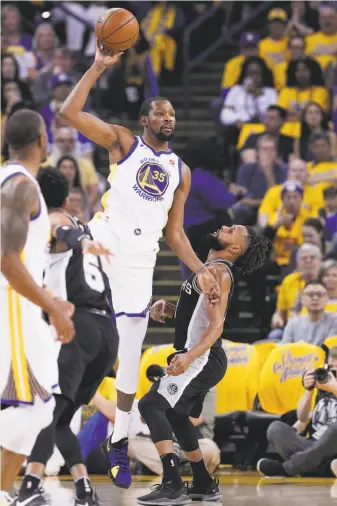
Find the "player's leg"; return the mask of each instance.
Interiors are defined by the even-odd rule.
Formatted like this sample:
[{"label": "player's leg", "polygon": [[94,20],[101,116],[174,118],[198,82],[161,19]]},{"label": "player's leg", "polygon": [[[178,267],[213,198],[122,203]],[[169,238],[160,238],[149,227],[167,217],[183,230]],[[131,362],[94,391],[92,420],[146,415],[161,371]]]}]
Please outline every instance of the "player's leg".
[{"label": "player's leg", "polygon": [[168,401],[153,388],[140,400],[138,406],[141,414],[148,426],[154,443],[160,457],[163,468],[163,474],[162,483],[151,492],[137,499],[138,504],[160,504],[167,500],[167,504],[186,504],[191,501],[186,494],[186,489],[179,473],[178,466],[178,459],[174,452],[172,428],[167,418],[167,412],[170,408]]},{"label": "player's leg", "polygon": [[119,337],[119,347],[118,351],[119,361],[119,366],[117,372],[116,384],[117,390],[117,399],[116,416],[113,434],[103,442],[101,446],[103,451],[109,459],[110,463],[110,468],[109,475],[114,483],[121,488],[128,488],[131,484],[132,480],[128,462],[128,433],[132,406],[138,385],[139,369],[143,342],[146,334],[148,323],[148,315],[145,317],[128,317],[123,315],[117,318],[117,325]]}]

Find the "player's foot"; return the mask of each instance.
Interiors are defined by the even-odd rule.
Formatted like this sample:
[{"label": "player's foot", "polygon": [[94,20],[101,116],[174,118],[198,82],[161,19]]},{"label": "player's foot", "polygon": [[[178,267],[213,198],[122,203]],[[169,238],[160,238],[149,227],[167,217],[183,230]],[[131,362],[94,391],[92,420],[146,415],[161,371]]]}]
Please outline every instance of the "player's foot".
[{"label": "player's foot", "polygon": [[44,491],[42,486],[39,487],[32,491],[25,489],[20,491],[10,504],[10,506],[51,506],[44,496]]},{"label": "player's foot", "polygon": [[220,500],[222,496],[219,489],[219,482],[218,478],[214,478],[211,484],[207,486],[202,486],[202,484],[193,481],[188,484],[187,492],[189,497],[193,500],[204,501],[216,501]]},{"label": "player's foot", "polygon": [[278,462],[278,461],[266,458],[265,458],[258,460],[257,466],[257,470],[261,475],[269,477],[288,477],[291,476],[287,474],[282,464],[283,463]]},{"label": "player's foot", "polygon": [[180,490],[176,490],[171,486],[171,482],[165,482],[152,486],[151,489],[152,491],[148,494],[137,498],[137,503],[144,505],[149,505],[172,506],[170,505],[178,506],[190,503],[192,499],[188,497],[186,488],[185,484]]},{"label": "player's foot", "polygon": [[332,473],[333,473],[336,478],[337,476],[337,459],[334,459],[331,463],[330,465]]},{"label": "player's foot", "polygon": [[100,446],[102,451],[106,456],[109,460],[110,466],[108,474],[113,483],[118,487],[126,489],[130,487],[132,483],[132,479],[129,467],[128,454],[128,442],[127,437],[115,443],[111,443],[110,436],[102,442]]},{"label": "player's foot", "polygon": [[91,494],[86,495],[85,497],[80,499],[76,497],[75,499],[74,506],[100,506],[100,503],[97,494],[95,490],[93,490]]}]

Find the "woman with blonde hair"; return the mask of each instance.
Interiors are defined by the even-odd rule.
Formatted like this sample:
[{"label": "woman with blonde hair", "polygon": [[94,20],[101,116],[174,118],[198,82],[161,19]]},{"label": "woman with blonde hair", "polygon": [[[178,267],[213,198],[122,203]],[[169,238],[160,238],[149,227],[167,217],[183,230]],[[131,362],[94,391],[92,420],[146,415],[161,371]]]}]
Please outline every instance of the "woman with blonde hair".
[{"label": "woman with blonde hair", "polygon": [[319,280],[323,282],[327,289],[328,294],[329,298],[329,301],[326,307],[326,311],[331,312],[337,312],[337,261],[332,259],[328,259],[323,262],[319,272]]}]

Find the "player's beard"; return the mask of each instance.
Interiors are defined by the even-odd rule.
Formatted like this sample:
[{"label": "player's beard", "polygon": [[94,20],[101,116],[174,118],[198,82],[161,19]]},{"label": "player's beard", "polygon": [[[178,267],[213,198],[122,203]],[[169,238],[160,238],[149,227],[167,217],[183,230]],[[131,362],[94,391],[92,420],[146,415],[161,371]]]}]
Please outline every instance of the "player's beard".
[{"label": "player's beard", "polygon": [[206,241],[209,248],[216,251],[221,251],[225,249],[226,247],[230,246],[230,243],[218,240],[217,233],[208,233],[206,236]]},{"label": "player's beard", "polygon": [[166,134],[163,130],[163,126],[159,131],[160,132],[154,132],[154,131],[151,127],[152,132],[157,139],[158,140],[161,142],[167,142],[171,141],[174,137],[174,130],[171,130],[170,134]]}]

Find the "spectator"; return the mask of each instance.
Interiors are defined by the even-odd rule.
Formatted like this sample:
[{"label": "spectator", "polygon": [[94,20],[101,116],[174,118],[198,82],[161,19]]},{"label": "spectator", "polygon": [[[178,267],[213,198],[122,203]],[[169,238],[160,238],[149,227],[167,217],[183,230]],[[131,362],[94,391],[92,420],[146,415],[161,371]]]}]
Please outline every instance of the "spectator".
[{"label": "spectator", "polygon": [[[319,187],[308,185],[308,172],[305,161],[294,158],[290,161],[288,169],[287,180],[297,181],[302,185],[304,192],[302,203],[303,212],[304,210],[309,216],[317,216],[323,203],[323,195],[322,191]],[[264,228],[273,215],[280,209],[282,202],[281,197],[282,185],[275,185],[270,187],[264,196],[258,211],[258,225],[262,228]]]},{"label": "spectator", "polygon": [[63,127],[56,131],[55,139],[55,143],[53,146],[51,153],[46,162],[49,165],[56,166],[60,158],[65,155],[72,156],[77,161],[80,173],[81,187],[88,193],[88,202],[91,209],[98,198],[98,176],[95,168],[91,160],[86,157],[81,156],[76,143],[77,139],[77,135],[75,130],[69,127]]},{"label": "spectator", "polygon": [[245,63],[243,64],[238,84],[231,88],[225,99],[223,107],[220,116],[220,120],[223,125],[235,125],[238,132],[245,122],[261,122],[266,111],[269,106],[277,102],[277,96],[276,92],[273,88],[273,77],[265,62],[261,58],[255,57],[251,57],[246,59]]},{"label": "spectator", "polygon": [[18,64],[14,56],[10,54],[1,54],[1,80],[18,81],[19,81],[19,69]]},{"label": "spectator", "polygon": [[337,141],[336,134],[329,130],[329,122],[326,113],[322,107],[315,102],[308,102],[304,108],[301,115],[301,133],[300,138],[295,140],[294,149],[295,147],[295,156],[299,157],[306,161],[311,161],[313,156],[309,148],[309,139],[312,133],[321,132],[327,132],[329,135],[333,153],[336,154],[337,146]]},{"label": "spectator", "polygon": [[237,181],[238,185],[247,189],[247,194],[243,199],[235,204],[232,208],[235,223],[240,224],[254,224],[256,221],[257,211],[262,199],[268,188],[284,182],[286,178],[286,166],[277,162],[276,142],[274,138],[267,135],[261,135],[257,142],[257,163],[244,164],[240,166],[238,173]]},{"label": "spectator", "polygon": [[[221,171],[220,159],[217,155],[217,149],[216,142],[212,139],[198,139],[191,139],[186,146],[183,158],[190,168],[192,172],[191,179],[191,189],[185,205],[184,224],[185,230],[194,250],[203,262],[207,259],[209,248],[206,238],[207,233],[213,232],[223,225],[231,225],[231,220],[227,211],[235,200],[235,195],[240,192],[235,184],[231,184],[229,188],[225,187]],[[188,268],[181,263],[182,278],[185,280],[189,274]]]},{"label": "spectator", "polygon": [[337,314],[337,260],[328,259],[323,262],[320,270],[318,278],[325,286],[327,290],[329,299],[324,311],[331,312]]},{"label": "spectator", "polygon": [[312,134],[309,140],[310,149],[313,155],[313,161],[308,163],[309,179],[310,184],[325,183],[320,187],[323,189],[328,186],[335,185],[337,182],[337,163],[334,159],[332,151],[331,140],[329,134],[326,132],[318,132]]},{"label": "spectator", "polygon": [[290,156],[294,151],[294,139],[291,137],[280,133],[286,118],[286,111],[277,105],[270,105],[265,112],[264,119],[265,131],[264,133],[252,134],[248,137],[241,151],[241,158],[244,163],[255,163],[257,155],[256,148],[258,139],[265,133],[270,137],[274,138],[276,142],[277,152],[277,157],[285,163],[287,163]]},{"label": "spectator", "polygon": [[90,218],[88,215],[86,208],[86,201],[85,196],[80,187],[75,188],[75,187],[70,190],[68,197],[65,209],[70,215],[78,218],[82,223],[86,223]]},{"label": "spectator", "polygon": [[43,107],[40,111],[40,113],[44,120],[46,124],[47,129],[51,129],[50,128],[55,116],[55,109],[59,110],[61,106],[70,93],[74,82],[71,76],[65,73],[61,73],[53,76],[51,81],[52,89],[52,98],[51,102]]},{"label": "spectator", "polygon": [[[297,416],[299,421],[307,426],[310,421],[306,431],[309,437],[298,434],[294,428],[281,421],[275,421],[268,427],[267,436],[269,442],[273,444],[278,454],[284,459],[283,463],[270,459],[262,459],[257,463],[257,468],[260,473],[267,476],[306,476],[311,475],[318,476],[333,475],[337,476],[337,428],[337,347],[329,349],[328,364],[329,374],[327,383],[320,383],[315,377],[312,370],[307,370],[303,376],[303,385],[305,389],[297,407]],[[315,407],[312,413],[313,400]],[[326,468],[330,467],[331,471]]]},{"label": "spectator", "polygon": [[32,46],[36,59],[36,66],[37,70],[41,69],[45,66],[51,64],[53,60],[55,55],[55,51],[58,45],[58,39],[56,35],[55,31],[53,27],[50,23],[41,23],[36,29],[33,41]]},{"label": "spectator", "polygon": [[242,67],[245,62],[247,58],[253,57],[257,57],[259,52],[258,48],[259,36],[256,32],[243,32],[240,38],[240,54],[232,58],[226,62],[224,69],[221,86],[222,90],[229,88],[237,84],[242,70]]},{"label": "spectator", "polygon": [[324,71],[330,64],[334,64],[336,62],[337,40],[337,15],[336,8],[331,5],[322,5],[319,10],[319,19],[320,31],[316,32],[306,38],[306,54],[314,58],[320,65]]},{"label": "spectator", "polygon": [[291,17],[288,24],[287,28],[287,32],[288,36],[293,37],[300,36],[305,37],[313,33],[318,27],[318,17],[316,11],[311,9],[308,2],[297,0],[291,0]]},{"label": "spectator", "polygon": [[13,55],[18,62],[19,68],[20,79],[25,80],[35,77],[35,65],[36,63],[34,55],[31,50],[32,41],[32,37],[26,34],[22,34],[21,29],[21,16],[17,7],[12,4],[6,4],[2,10],[2,51]]},{"label": "spectator", "polygon": [[328,91],[326,90],[321,69],[318,63],[311,58],[307,57],[290,62],[287,71],[287,79],[286,86],[280,93],[278,101],[279,105],[288,111],[288,116],[290,120],[298,120],[302,111],[308,102],[317,102],[324,110],[328,110],[330,103]]},{"label": "spectator", "polygon": [[259,45],[259,53],[260,57],[265,59],[271,69],[275,65],[287,60],[288,55],[287,52],[287,46],[288,40],[285,34],[287,23],[287,15],[286,11],[280,8],[273,8],[268,14],[268,27],[270,35],[261,41]]},{"label": "spectator", "polygon": [[272,328],[277,329],[277,333],[272,331],[268,337],[281,339],[282,329],[288,320],[294,315],[299,314],[302,308],[301,299],[302,292],[307,282],[317,279],[322,259],[322,254],[318,246],[311,244],[303,244],[299,249],[297,255],[297,271],[285,277],[280,286],[277,298],[277,307],[272,319]]},{"label": "spectator", "polygon": [[323,218],[325,226],[325,236],[328,241],[331,241],[337,233],[337,186],[331,186],[324,189],[323,193],[325,205],[320,211],[320,216]]},{"label": "spectator", "polygon": [[[304,222],[302,226],[302,230],[303,242],[306,244],[313,244],[318,246],[324,258],[326,251],[326,247],[324,237],[324,227],[321,222],[318,218],[307,218]],[[290,261],[287,267],[282,270],[283,276],[287,276],[296,270],[296,260],[298,251],[300,247],[297,248],[292,250],[291,255]]]},{"label": "spectator", "polygon": [[175,40],[172,36],[172,31],[181,28],[184,23],[183,14],[179,7],[176,7],[173,2],[161,1],[149,10],[141,23],[141,27],[147,40],[151,47],[150,53],[154,70],[158,76],[164,67],[168,71],[173,71],[175,67],[177,45]]},{"label": "spectator", "polygon": [[305,41],[303,37],[298,35],[288,41],[289,60],[283,62],[273,66],[274,79],[275,83],[275,88],[280,92],[286,85],[287,72],[290,61],[295,61],[299,59],[303,59],[305,56]]},{"label": "spectator", "polygon": [[78,81],[79,75],[74,68],[75,64],[71,52],[65,47],[55,49],[53,62],[42,70],[34,81],[33,86],[33,92],[34,100],[38,108],[41,108],[48,104],[52,99],[52,77],[59,74],[65,74],[71,77],[74,83]]},{"label": "spectator", "polygon": [[69,183],[69,189],[77,188],[81,188],[79,168],[76,160],[72,157],[67,155],[60,158],[57,163],[56,167],[67,179]]},{"label": "spectator", "polygon": [[326,307],[329,301],[329,296],[326,286],[320,281],[315,280],[307,282],[302,294],[302,306],[306,310],[306,314],[302,314],[298,316],[294,316],[289,320],[284,329],[281,344],[286,344],[295,343],[300,341],[304,341],[310,344],[321,346],[327,337],[337,335],[337,316],[336,312],[331,313],[326,311]]}]

